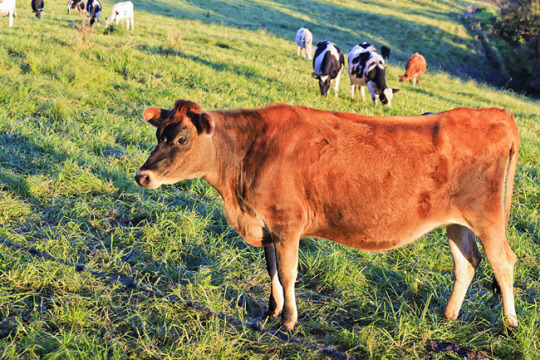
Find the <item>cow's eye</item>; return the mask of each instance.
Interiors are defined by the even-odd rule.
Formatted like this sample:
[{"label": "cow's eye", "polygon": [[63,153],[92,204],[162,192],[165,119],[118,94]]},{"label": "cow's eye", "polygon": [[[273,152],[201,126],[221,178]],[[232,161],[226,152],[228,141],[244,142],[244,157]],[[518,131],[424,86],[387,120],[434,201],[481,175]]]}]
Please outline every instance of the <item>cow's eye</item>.
[{"label": "cow's eye", "polygon": [[187,142],[187,138],[184,137],[180,137],[178,140],[178,144],[183,145],[185,145]]}]

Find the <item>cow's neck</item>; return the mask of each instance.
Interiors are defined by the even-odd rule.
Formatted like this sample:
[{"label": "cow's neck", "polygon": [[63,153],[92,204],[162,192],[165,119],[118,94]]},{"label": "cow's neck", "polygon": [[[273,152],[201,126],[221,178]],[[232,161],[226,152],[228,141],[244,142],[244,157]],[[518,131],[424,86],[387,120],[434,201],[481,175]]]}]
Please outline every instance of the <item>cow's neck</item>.
[{"label": "cow's neck", "polygon": [[246,176],[246,163],[250,157],[250,153],[255,148],[258,140],[255,134],[264,133],[265,124],[259,115],[242,113],[226,112],[228,113],[211,114],[214,118],[216,127],[213,136],[213,153],[215,154],[212,169],[203,179],[218,191],[224,200],[224,209],[228,220],[231,226],[236,229],[247,242],[261,247],[262,235],[258,233],[262,226],[255,211],[251,206],[247,198],[251,182],[257,180],[250,176]]},{"label": "cow's neck", "polygon": [[257,140],[253,134],[261,133],[265,125],[261,117],[244,111],[245,112],[227,112],[211,113],[214,118],[215,124],[215,131],[213,135],[213,143],[214,163],[212,166],[212,170],[204,179],[219,192],[226,202],[230,196],[237,197],[237,192],[242,190],[238,186],[244,164],[248,154],[252,149]]}]

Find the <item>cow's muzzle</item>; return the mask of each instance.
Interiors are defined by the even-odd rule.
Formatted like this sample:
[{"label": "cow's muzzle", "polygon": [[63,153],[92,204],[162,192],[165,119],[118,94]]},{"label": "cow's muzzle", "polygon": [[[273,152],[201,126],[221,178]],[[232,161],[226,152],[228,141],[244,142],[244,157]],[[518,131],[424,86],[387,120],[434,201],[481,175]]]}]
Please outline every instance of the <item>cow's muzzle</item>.
[{"label": "cow's muzzle", "polygon": [[136,173],[135,177],[135,181],[141,186],[148,188],[156,188],[161,184],[157,184],[155,180],[155,174],[150,170],[143,170],[139,169]]}]

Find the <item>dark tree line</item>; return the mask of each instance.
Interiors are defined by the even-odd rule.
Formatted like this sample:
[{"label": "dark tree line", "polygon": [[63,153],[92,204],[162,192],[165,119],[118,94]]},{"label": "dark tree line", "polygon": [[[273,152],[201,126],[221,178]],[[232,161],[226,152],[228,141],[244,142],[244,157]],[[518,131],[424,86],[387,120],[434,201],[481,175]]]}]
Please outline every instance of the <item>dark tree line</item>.
[{"label": "dark tree line", "polygon": [[512,78],[508,84],[513,88],[538,97],[540,97],[540,0],[495,0],[500,12],[500,16],[495,19],[492,32],[494,36],[501,38],[509,45],[510,50],[503,51],[503,57],[506,64],[506,68]]}]

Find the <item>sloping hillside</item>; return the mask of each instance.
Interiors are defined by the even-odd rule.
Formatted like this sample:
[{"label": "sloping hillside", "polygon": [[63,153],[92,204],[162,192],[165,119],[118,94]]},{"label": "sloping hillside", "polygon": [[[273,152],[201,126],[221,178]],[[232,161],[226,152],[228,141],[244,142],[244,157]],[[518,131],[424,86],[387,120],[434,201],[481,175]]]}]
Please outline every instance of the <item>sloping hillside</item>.
[{"label": "sloping hillside", "polygon": [[[135,3],[135,31],[119,27],[103,29],[113,3],[103,0],[102,26],[83,32],[79,15],[67,15],[65,2],[46,2],[42,21],[35,20],[28,4],[19,3],[13,28],[7,27],[7,17],[0,18],[0,239],[45,251],[58,258],[111,274],[135,278],[140,285],[149,286],[183,301],[158,298],[10,246],[0,244],[0,358],[14,359],[53,358],[171,359],[324,358],[320,353],[300,344],[285,341],[182,305],[186,299],[249,324],[265,311],[270,288],[262,250],[247,245],[226,223],[219,195],[200,179],[152,190],[141,189],[132,178],[156,143],[154,131],[140,120],[142,111],[149,106],[170,107],[177,98],[190,99],[206,109],[256,107],[279,102],[373,115],[413,115],[458,107],[505,107],[514,114],[520,129],[521,148],[508,237],[519,259],[515,276],[516,305],[521,327],[511,336],[499,336],[501,307],[491,295],[492,272],[486,261],[481,262],[457,322],[441,322],[441,315],[451,292],[453,265],[444,230],[435,231],[407,247],[384,253],[365,253],[323,240],[306,239],[301,242],[297,299],[301,322],[293,336],[305,342],[326,346],[354,357],[381,359],[429,358],[426,346],[436,341],[447,341],[503,359],[540,359],[539,311],[540,281],[540,103],[463,78],[464,74],[483,74],[488,67],[480,46],[459,21],[470,1],[361,1],[193,0],[142,0]],[[348,75],[342,77],[339,98],[320,98],[309,61],[296,56],[295,33],[298,26],[310,27],[316,40],[329,39],[346,51],[362,40],[392,48],[387,74],[388,84],[400,88],[389,108],[350,98]],[[417,88],[397,82],[405,61],[415,50],[427,57],[428,71]],[[270,320],[264,327],[275,328],[279,322]]]}]

